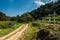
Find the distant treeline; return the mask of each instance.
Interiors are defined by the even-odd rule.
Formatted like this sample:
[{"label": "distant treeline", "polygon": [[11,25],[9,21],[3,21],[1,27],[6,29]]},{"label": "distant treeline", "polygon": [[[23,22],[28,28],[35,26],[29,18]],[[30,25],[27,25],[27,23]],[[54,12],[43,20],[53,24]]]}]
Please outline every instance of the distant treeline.
[{"label": "distant treeline", "polygon": [[6,16],[6,14],[0,11],[0,21],[16,21],[16,17],[12,17]]},{"label": "distant treeline", "polygon": [[54,12],[55,11],[57,15],[60,15],[60,0],[58,0],[58,1],[54,3],[55,2],[48,3],[45,5],[43,5],[36,9],[31,11],[32,12],[27,12],[23,14],[20,16],[18,15],[14,17],[10,17],[5,15],[4,13],[0,12],[0,21],[10,20],[11,21],[25,22],[33,21],[38,19],[41,20],[42,20],[43,17],[48,16],[48,14],[53,14]]}]

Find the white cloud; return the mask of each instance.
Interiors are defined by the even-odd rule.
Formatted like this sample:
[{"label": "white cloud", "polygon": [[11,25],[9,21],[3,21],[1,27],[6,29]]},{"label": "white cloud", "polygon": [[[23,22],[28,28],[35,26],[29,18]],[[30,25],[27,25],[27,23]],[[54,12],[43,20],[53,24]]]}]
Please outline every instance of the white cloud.
[{"label": "white cloud", "polygon": [[59,0],[51,0],[51,2],[57,2]]},{"label": "white cloud", "polygon": [[54,2],[57,2],[59,0],[50,0],[50,1],[46,3]]},{"label": "white cloud", "polygon": [[46,2],[44,2],[40,0],[37,0],[33,2],[39,7],[42,5],[46,5],[44,4],[52,2],[57,2],[59,0],[52,0],[48,1],[46,0]]},{"label": "white cloud", "polygon": [[45,3],[40,0],[37,0],[33,2],[39,7],[42,5],[45,5]]}]

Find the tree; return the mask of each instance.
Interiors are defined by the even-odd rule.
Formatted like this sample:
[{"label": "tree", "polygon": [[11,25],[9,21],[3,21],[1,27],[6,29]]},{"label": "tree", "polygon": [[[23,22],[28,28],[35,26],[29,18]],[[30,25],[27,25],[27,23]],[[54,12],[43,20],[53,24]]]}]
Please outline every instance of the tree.
[{"label": "tree", "polygon": [[20,17],[21,16],[17,15],[17,22],[20,22]]},{"label": "tree", "polygon": [[10,21],[16,21],[17,20],[16,17],[10,17]]},{"label": "tree", "polygon": [[27,22],[34,20],[33,19],[31,15],[27,12],[28,13],[24,13],[24,14],[20,16],[20,21]]},{"label": "tree", "polygon": [[0,21],[6,21],[6,19],[7,19],[5,14],[2,12],[0,12]]}]

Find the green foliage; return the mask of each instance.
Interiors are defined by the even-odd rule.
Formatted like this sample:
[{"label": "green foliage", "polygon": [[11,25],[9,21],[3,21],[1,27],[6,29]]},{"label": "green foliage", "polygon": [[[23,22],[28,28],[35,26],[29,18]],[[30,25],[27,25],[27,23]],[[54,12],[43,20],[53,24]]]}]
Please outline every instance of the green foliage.
[{"label": "green foliage", "polygon": [[60,0],[59,0],[55,3],[51,2],[52,3],[48,3],[45,5],[43,5],[36,9],[31,11],[32,12],[27,12],[21,15],[22,16],[17,15],[16,17],[10,17],[6,16],[3,12],[0,12],[0,21],[6,21],[7,20],[20,22],[28,22],[32,21],[37,20],[37,19],[42,20],[43,17],[48,16],[48,14],[53,14],[54,10],[58,16],[59,14],[60,16]]},{"label": "green foliage", "polygon": [[5,27],[2,25],[0,25],[0,29],[4,29]]},{"label": "green foliage", "polygon": [[[37,32],[37,39],[35,40],[41,39],[39,40],[60,40],[60,34],[59,30],[60,26],[56,25],[54,26],[55,25],[51,25],[47,26],[47,28],[40,30]],[[44,38],[45,39],[43,39],[43,38]]]},{"label": "green foliage", "polygon": [[[13,31],[15,30],[23,24],[20,23],[11,23],[15,25],[12,26],[12,28],[8,28],[4,25],[1,25],[0,28],[0,37],[1,37],[8,34]],[[4,26],[4,27],[3,28],[3,26]]]},{"label": "green foliage", "polygon": [[32,40],[32,39],[34,36],[34,34],[38,28],[37,27],[33,27],[31,22],[30,24],[29,22],[29,26],[28,29],[24,32],[24,36],[21,38],[19,39],[22,40]]},{"label": "green foliage", "polygon": [[0,12],[0,21],[3,20],[1,21],[6,20],[6,15],[2,12]]},{"label": "green foliage", "polygon": [[18,19],[16,17],[12,17],[11,16],[10,21],[16,21]]},{"label": "green foliage", "polygon": [[12,26],[17,23],[14,21],[0,21],[0,29],[5,29],[9,28],[8,25],[10,23],[12,23]]},{"label": "green foliage", "polygon": [[53,16],[54,12],[55,11],[57,15],[60,15],[60,0],[58,1],[54,3],[55,2],[48,3],[45,5],[43,5],[36,9],[31,11],[31,12],[26,13],[24,14],[20,17],[22,22],[26,21],[37,20],[37,19],[42,20],[43,18],[44,17],[50,15],[48,14],[52,14]]},{"label": "green foliage", "polygon": [[16,17],[12,17],[6,16],[6,14],[0,11],[0,21],[16,21],[17,20]]},{"label": "green foliage", "polygon": [[[24,33],[23,37],[19,39],[24,40],[60,40],[60,27],[57,23],[54,27],[54,25],[49,25],[46,23],[41,23],[40,21],[40,23],[36,21],[37,22],[32,22],[30,23],[28,28]],[[39,23],[40,26],[35,26],[36,23]],[[33,25],[34,23],[34,27]],[[40,28],[40,29],[39,30],[39,28]]]},{"label": "green foliage", "polygon": [[3,17],[7,16],[2,12],[0,12],[0,18],[2,16]]},{"label": "green foliage", "polygon": [[31,15],[27,12],[28,13],[26,13],[22,15],[21,14],[20,21],[25,22],[32,21],[33,19]]},{"label": "green foliage", "polygon": [[[35,40],[41,39],[39,40],[59,40],[59,38],[55,33],[54,35],[53,31],[50,31],[46,29],[43,29],[38,32],[37,33],[37,39]],[[45,39],[43,39],[43,38],[44,38]]]},{"label": "green foliage", "polygon": [[40,24],[36,22],[32,22],[32,26],[35,27],[39,27],[40,25]]}]

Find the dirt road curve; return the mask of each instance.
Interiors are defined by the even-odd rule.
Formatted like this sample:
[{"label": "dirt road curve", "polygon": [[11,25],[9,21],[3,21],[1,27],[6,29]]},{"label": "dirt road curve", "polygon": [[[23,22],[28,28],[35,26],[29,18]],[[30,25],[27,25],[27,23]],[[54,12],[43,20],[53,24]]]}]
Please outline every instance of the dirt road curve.
[{"label": "dirt road curve", "polygon": [[25,30],[28,28],[28,24],[26,24],[22,25],[22,26],[11,33],[5,36],[0,38],[0,40],[18,40],[18,38],[20,38]]}]

